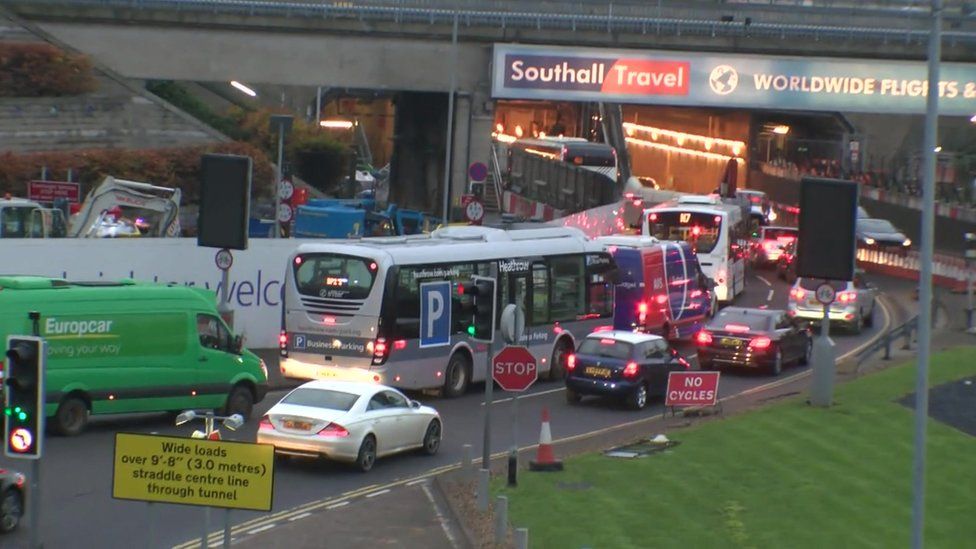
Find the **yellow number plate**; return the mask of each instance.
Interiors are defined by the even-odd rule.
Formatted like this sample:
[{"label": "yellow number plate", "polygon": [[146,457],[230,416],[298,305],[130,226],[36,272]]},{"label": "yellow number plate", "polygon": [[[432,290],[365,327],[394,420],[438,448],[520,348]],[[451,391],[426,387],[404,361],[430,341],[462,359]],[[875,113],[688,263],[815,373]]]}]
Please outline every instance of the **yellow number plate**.
[{"label": "yellow number plate", "polygon": [[587,367],[583,370],[585,374],[588,375],[607,378],[611,376],[611,372],[608,368],[592,367]]},{"label": "yellow number plate", "polygon": [[721,338],[721,344],[726,347],[738,347],[741,345],[742,341],[738,339],[734,338]]},{"label": "yellow number plate", "polygon": [[306,422],[289,420],[284,420],[283,425],[285,428],[297,430],[302,430],[307,431],[311,429],[311,424]]}]

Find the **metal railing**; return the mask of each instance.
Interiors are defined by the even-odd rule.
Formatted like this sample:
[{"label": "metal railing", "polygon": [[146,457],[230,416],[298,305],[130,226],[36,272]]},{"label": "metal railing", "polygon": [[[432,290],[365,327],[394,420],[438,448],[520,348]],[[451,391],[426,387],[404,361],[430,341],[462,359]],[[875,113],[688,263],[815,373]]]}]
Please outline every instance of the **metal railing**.
[{"label": "metal railing", "polygon": [[[851,23],[844,15],[867,14],[864,10],[842,10],[836,12],[831,24],[781,22],[782,17],[796,14],[797,7],[771,14],[769,18],[777,22],[756,21],[757,10],[767,4],[716,4],[704,13],[692,8],[708,8],[710,4],[691,4],[684,7],[676,2],[636,5],[607,3],[567,3],[564,11],[554,10],[552,4],[544,1],[529,3],[511,3],[511,11],[502,9],[500,3],[470,0],[466,2],[392,2],[373,1],[335,2],[244,0],[0,0],[0,4],[30,8],[40,5],[59,6],[99,7],[130,10],[126,15],[118,14],[119,18],[128,18],[140,9],[170,10],[177,12],[330,19],[381,20],[403,23],[452,25],[456,14],[464,27],[494,27],[504,29],[558,30],[715,37],[726,36],[827,39],[913,44],[926,44],[928,33],[924,19],[906,11],[893,20],[889,17],[877,25]],[[947,45],[976,44],[976,30],[944,30],[943,39]],[[731,12],[748,6],[752,17],[734,17],[731,21],[717,17],[717,7]],[[959,16],[961,23],[969,23],[974,18]]]},{"label": "metal railing", "polygon": [[918,322],[918,315],[916,314],[905,322],[898,326],[889,330],[867,347],[856,354],[858,370],[864,362],[879,351],[884,351],[883,360],[891,360],[891,352],[892,344],[901,338],[902,342],[901,350],[911,350],[913,339],[917,336]]}]

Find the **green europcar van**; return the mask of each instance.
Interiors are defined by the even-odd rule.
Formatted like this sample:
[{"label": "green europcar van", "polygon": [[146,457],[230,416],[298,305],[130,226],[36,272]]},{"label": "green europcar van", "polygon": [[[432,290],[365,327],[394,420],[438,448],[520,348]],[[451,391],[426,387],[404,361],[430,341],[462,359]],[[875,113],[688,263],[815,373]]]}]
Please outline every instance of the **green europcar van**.
[{"label": "green europcar van", "polygon": [[76,282],[35,276],[0,276],[0,344],[5,346],[8,335],[33,335],[34,322],[29,313],[38,312],[37,329],[47,344],[45,387],[47,424],[55,432],[70,436],[82,432],[90,414],[99,414],[216,409],[227,415],[237,413],[249,418],[254,404],[261,401],[267,392],[267,369],[262,360],[242,347],[242,340],[228,329],[217,312],[214,292],[190,287],[136,282],[128,279],[115,282]]}]

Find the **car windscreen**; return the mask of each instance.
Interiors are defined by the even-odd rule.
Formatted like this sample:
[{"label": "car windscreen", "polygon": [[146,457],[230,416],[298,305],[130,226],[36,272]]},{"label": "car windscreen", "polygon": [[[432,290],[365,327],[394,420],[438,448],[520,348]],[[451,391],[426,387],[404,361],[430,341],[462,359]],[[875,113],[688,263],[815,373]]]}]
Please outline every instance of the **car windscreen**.
[{"label": "car windscreen", "polygon": [[368,296],[374,282],[377,266],[371,259],[337,254],[322,253],[324,254],[307,254],[299,256],[295,259],[294,274],[296,288],[302,295],[336,299],[364,299]]},{"label": "car windscreen", "polygon": [[614,339],[610,338],[597,338],[585,338],[578,349],[579,354],[589,355],[623,360],[631,357],[632,348],[632,344]]},{"label": "car windscreen", "polygon": [[754,314],[724,310],[719,312],[716,316],[709,324],[712,329],[734,331],[770,331],[772,316],[765,314]]},{"label": "car windscreen", "polygon": [[888,221],[881,219],[860,219],[857,223],[858,228],[862,231],[874,233],[894,233],[899,231]]},{"label": "car windscreen", "polygon": [[691,244],[696,253],[710,253],[715,247],[720,237],[722,224],[722,217],[711,213],[678,211],[652,211],[647,214],[648,224],[650,235],[663,240],[683,240]]},{"label": "car windscreen", "polygon": [[334,410],[345,411],[349,411],[358,399],[360,395],[344,392],[324,389],[304,388],[297,388],[282,399],[281,403],[286,404],[311,407]]},{"label": "car windscreen", "polygon": [[[801,288],[811,291],[816,291],[818,287],[822,285],[824,281],[819,279],[807,278],[800,278],[798,283]],[[846,290],[849,283],[845,281],[831,281],[831,286],[838,292]]]},{"label": "car windscreen", "polygon": [[763,238],[767,240],[775,240],[790,241],[796,238],[798,232],[796,229],[786,228],[766,228],[763,233]]}]

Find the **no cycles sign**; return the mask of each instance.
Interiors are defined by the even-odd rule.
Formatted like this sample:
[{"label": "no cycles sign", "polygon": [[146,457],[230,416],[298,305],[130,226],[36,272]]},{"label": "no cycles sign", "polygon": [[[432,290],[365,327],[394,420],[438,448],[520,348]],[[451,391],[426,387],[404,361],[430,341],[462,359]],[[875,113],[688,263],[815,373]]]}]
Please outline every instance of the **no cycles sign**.
[{"label": "no cycles sign", "polygon": [[670,407],[687,406],[714,406],[717,401],[718,387],[720,372],[671,372],[668,378],[665,405]]}]

